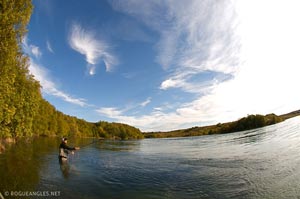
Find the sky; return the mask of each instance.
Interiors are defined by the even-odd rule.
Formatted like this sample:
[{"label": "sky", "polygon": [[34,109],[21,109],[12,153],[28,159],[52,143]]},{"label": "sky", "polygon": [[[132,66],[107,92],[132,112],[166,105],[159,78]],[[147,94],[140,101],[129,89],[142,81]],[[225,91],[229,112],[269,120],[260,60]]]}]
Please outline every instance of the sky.
[{"label": "sky", "polygon": [[30,58],[29,70],[41,84],[43,97],[63,113],[81,118],[91,122],[104,121],[125,123],[137,127],[146,132],[155,131],[163,131],[207,125],[236,120],[249,114],[266,114],[270,113],[281,114],[300,109],[299,75],[300,67],[299,51],[300,52],[299,0],[253,0],[249,1],[237,0],[103,0],[68,1],[54,0],[33,0],[34,9],[23,44],[24,51]]}]

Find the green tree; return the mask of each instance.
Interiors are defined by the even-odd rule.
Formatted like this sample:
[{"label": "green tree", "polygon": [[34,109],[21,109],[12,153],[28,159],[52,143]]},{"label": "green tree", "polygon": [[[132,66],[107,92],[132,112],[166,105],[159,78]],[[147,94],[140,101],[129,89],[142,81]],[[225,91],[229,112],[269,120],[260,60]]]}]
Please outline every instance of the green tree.
[{"label": "green tree", "polygon": [[66,115],[58,111],[50,103],[43,99],[40,90],[40,85],[29,72],[29,67],[30,61],[28,57],[23,54],[22,47],[22,41],[27,31],[26,27],[30,19],[33,6],[31,0],[0,0],[0,92],[0,138],[7,137],[16,137],[37,135],[50,136],[99,136],[109,138],[120,138],[124,139],[133,138],[142,138],[143,136],[139,130],[124,124],[103,122],[95,123],[90,123],[80,119]]},{"label": "green tree", "polygon": [[27,57],[23,55],[22,48],[22,40],[27,31],[26,28],[30,18],[32,10],[32,4],[30,0],[0,0],[0,33],[1,37],[0,42],[0,85],[1,83],[0,91],[1,95],[0,100],[0,137],[14,137],[31,135],[31,130],[33,118],[38,108],[37,102],[41,96],[39,89],[39,85],[29,73],[28,69],[29,61]]}]

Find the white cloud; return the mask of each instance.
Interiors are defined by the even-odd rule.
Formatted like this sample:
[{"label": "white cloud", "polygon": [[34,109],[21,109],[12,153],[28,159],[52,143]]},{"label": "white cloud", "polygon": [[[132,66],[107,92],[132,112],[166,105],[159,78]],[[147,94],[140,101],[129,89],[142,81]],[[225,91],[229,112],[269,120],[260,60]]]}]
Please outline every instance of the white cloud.
[{"label": "white cloud", "polygon": [[239,66],[239,71],[232,80],[225,83],[216,88],[213,93],[213,99],[219,107],[226,111],[231,111],[233,116],[249,113],[266,113],[271,112],[282,113],[294,110],[299,109],[299,104],[300,96],[299,92],[295,92],[300,82],[300,78],[297,77],[300,71],[300,61],[297,54],[300,49],[300,29],[297,25],[300,15],[296,8],[300,6],[299,1],[291,1],[287,4],[285,1],[260,1],[242,2],[237,1],[236,8],[237,13],[240,20],[240,25],[236,32],[240,35],[242,45],[240,50],[243,61]]},{"label": "white cloud", "polygon": [[147,98],[144,102],[140,103],[140,106],[144,107],[148,105],[150,102],[151,104],[151,98],[149,98],[151,97]]},{"label": "white cloud", "polygon": [[23,42],[23,47],[26,52],[27,53],[31,56],[34,56],[36,58],[40,58],[42,56],[42,52],[41,52],[39,47],[31,44],[28,44],[28,38],[26,37],[24,37]]},{"label": "white cloud", "polygon": [[[192,0],[188,3],[184,3],[179,0],[138,2],[140,1],[120,1],[114,0],[112,3],[113,8],[135,17],[146,25],[159,33],[160,39],[157,43],[156,48],[158,53],[157,60],[164,69],[171,72],[161,84],[159,88],[165,90],[173,88],[178,88],[186,92],[206,92],[210,89],[217,83],[223,81],[225,76],[228,78],[228,74],[232,75],[237,71],[239,62],[239,52],[240,42],[238,37],[235,32],[238,21],[235,14],[233,2],[229,0],[223,1],[219,1],[203,0],[205,1]],[[198,82],[192,81],[193,77],[208,71],[218,74],[210,79],[199,81]],[[223,77],[220,73],[224,73]]]},{"label": "white cloud", "polygon": [[41,57],[42,54],[40,50],[38,49],[40,48],[34,45],[30,45],[31,51],[33,55],[37,58]]},{"label": "white cloud", "polygon": [[54,53],[54,52],[51,45],[49,41],[46,42],[46,43],[48,51],[52,53]]},{"label": "white cloud", "polygon": [[149,97],[144,101],[138,104],[132,105],[134,104],[127,105],[125,108],[121,109],[114,107],[105,107],[99,108],[95,111],[98,112],[100,114],[110,118],[118,119],[119,118],[126,118],[126,116],[124,116],[126,113],[127,112],[135,109],[140,107],[144,107],[151,103],[151,98]]},{"label": "white cloud", "polygon": [[83,28],[78,24],[74,23],[71,28],[68,40],[71,47],[73,49],[86,57],[86,61],[88,62],[89,75],[94,75],[95,73],[96,65],[101,61],[103,61],[105,65],[106,69],[106,71],[112,71],[114,66],[119,63],[116,57],[110,51],[110,46],[105,42],[96,37],[96,32],[90,31],[91,30],[86,30]]},{"label": "white cloud", "polygon": [[29,69],[31,74],[33,74],[35,79],[39,81],[42,87],[43,94],[44,93],[50,95],[55,96],[67,102],[81,106],[87,106],[86,100],[82,98],[76,98],[64,92],[57,88],[56,84],[50,79],[49,74],[49,73],[46,68],[42,66],[37,64],[31,59]]},{"label": "white cloud", "polygon": [[[96,110],[99,114],[113,119],[117,122],[126,123],[137,127],[146,132],[162,130],[164,131],[169,130],[174,130],[180,128],[185,128],[195,124],[199,122],[199,118],[196,118],[195,115],[196,114],[195,110],[189,111],[189,109],[183,111],[184,106],[181,108],[176,110],[175,112],[165,113],[161,110],[165,109],[162,107],[156,107],[153,111],[148,114],[146,114],[139,116],[127,115],[124,110],[113,107],[103,108]],[[210,120],[207,119],[202,120],[202,124],[206,124],[205,123]],[[191,115],[187,115],[186,112]]]},{"label": "white cloud", "polygon": [[25,37],[22,44],[23,44],[23,48],[25,52],[25,53],[29,54],[30,60],[29,70],[36,80],[40,82],[40,84],[42,87],[42,92],[49,95],[55,96],[67,102],[81,106],[85,106],[89,105],[85,102],[86,100],[82,98],[76,98],[60,90],[55,83],[51,79],[48,71],[46,68],[35,62],[35,58],[39,58],[42,53],[40,51],[38,46],[33,46],[35,45],[28,44],[28,39],[29,38]]},{"label": "white cloud", "polygon": [[99,113],[111,118],[115,118],[120,116],[123,112],[123,111],[116,109],[118,108],[110,107],[102,107],[104,108],[100,108],[96,110]]},{"label": "white cloud", "polygon": [[169,79],[168,79],[162,82],[162,83],[160,87],[161,89],[165,90],[171,88],[177,88],[182,86],[183,84],[182,80],[178,79],[180,80],[173,79],[171,78]]},{"label": "white cloud", "polygon": [[[161,84],[159,89],[164,90],[178,88],[184,91],[196,94],[197,98],[181,105],[171,112],[164,112],[163,106],[155,107],[153,112],[137,117],[124,114],[114,115],[114,119],[136,125],[145,130],[169,130],[188,125],[196,124],[201,125],[234,120],[247,114],[256,113],[264,114],[272,112],[279,114],[299,109],[300,95],[297,91],[300,84],[300,60],[298,56],[300,49],[300,29],[297,24],[300,14],[297,9],[300,5],[298,1],[269,0],[263,1],[213,1],[209,0],[199,1],[190,1],[183,6],[183,1],[149,1],[145,2],[133,1],[113,1],[112,5],[115,9],[135,17],[160,34],[160,40],[157,45],[157,60],[169,74]],[[194,79],[205,72],[210,72],[210,78]]]}]

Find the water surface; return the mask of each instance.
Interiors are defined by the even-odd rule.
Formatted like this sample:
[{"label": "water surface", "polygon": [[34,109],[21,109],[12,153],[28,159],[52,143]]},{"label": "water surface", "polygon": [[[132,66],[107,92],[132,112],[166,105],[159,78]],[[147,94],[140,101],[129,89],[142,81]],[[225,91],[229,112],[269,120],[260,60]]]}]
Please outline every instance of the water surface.
[{"label": "water surface", "polygon": [[1,193],[8,191],[60,191],[60,196],[55,198],[171,198],[300,198],[300,118],[297,117],[275,125],[253,130],[222,135],[213,135],[196,137],[161,139],[148,139],[133,141],[101,141],[88,145],[94,139],[85,139],[69,140],[69,144],[86,146],[70,157],[68,165],[60,165],[57,158],[58,152],[59,139],[42,138],[36,139],[32,142],[21,142],[9,148],[5,153],[0,155]]}]

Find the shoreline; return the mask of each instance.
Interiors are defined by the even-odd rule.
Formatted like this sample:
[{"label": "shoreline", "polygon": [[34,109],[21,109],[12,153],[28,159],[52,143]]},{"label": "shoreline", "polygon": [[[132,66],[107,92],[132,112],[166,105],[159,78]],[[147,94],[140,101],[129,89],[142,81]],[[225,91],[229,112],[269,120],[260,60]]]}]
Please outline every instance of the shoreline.
[{"label": "shoreline", "polygon": [[206,126],[197,126],[185,129],[181,129],[170,131],[146,132],[142,132],[145,139],[156,138],[168,138],[181,137],[202,136],[207,135],[224,134],[238,132],[246,130],[250,130],[276,124],[282,122],[286,120],[300,115],[300,110],[299,110],[284,114],[278,116],[272,113],[271,114],[263,115],[255,114],[257,115],[249,115],[235,121],[215,124]]},{"label": "shoreline", "polygon": [[[224,134],[253,129],[271,125],[282,122],[286,120],[300,115],[300,109],[289,113],[280,115],[278,116],[274,114],[260,115],[249,115],[236,121],[224,123],[220,123],[213,125],[198,127],[198,126],[185,129],[180,129],[172,131],[152,132],[142,132],[143,136],[144,137],[140,139],[159,138],[184,137],[197,136],[219,134]],[[0,155],[6,150],[8,144],[9,145],[14,144],[18,142],[18,140],[28,139],[43,138],[59,138],[63,136],[59,135],[46,135],[42,134],[38,135],[19,137],[14,138],[12,137],[0,138]],[[104,140],[120,140],[124,141],[129,140],[139,140],[137,139],[123,139],[120,137],[115,136],[108,138],[101,137],[81,136],[78,137],[74,136],[67,136],[73,138],[93,139]],[[249,123],[247,122],[252,121],[251,125],[245,126],[245,123]],[[259,123],[262,118],[265,123]]]}]

